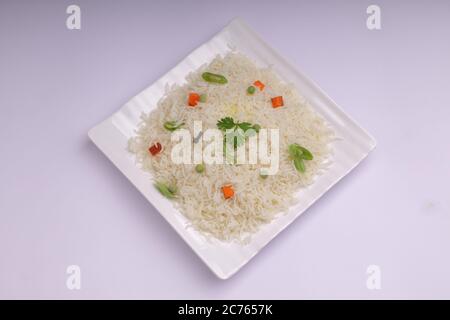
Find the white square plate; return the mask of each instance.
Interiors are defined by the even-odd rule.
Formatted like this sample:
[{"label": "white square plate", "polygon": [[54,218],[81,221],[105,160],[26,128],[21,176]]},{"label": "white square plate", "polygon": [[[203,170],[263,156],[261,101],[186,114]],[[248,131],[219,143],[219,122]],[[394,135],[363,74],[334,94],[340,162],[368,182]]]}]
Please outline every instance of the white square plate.
[{"label": "white square plate", "polygon": [[[349,117],[315,84],[305,76],[297,71],[266,43],[240,19],[235,19],[212,39],[195,50],[164,76],[133,98],[114,114],[90,130],[89,137],[138,189],[219,278],[226,279],[235,273],[263,248],[268,243],[336,183],[354,168],[376,145],[375,140]],[[166,84],[183,83],[188,73],[209,62],[218,54],[228,53],[230,46],[243,53],[261,66],[271,65],[282,80],[293,83],[314,109],[326,119],[341,139],[335,142],[333,165],[309,187],[301,191],[301,200],[284,215],[281,215],[271,223],[264,226],[252,237],[251,242],[245,245],[215,241],[208,241],[192,228],[186,228],[187,221],[181,213],[175,209],[171,202],[159,194],[155,189],[149,176],[136,166],[133,156],[127,150],[127,140],[133,136],[142,112],[147,113],[156,107],[158,100],[164,95]]]}]

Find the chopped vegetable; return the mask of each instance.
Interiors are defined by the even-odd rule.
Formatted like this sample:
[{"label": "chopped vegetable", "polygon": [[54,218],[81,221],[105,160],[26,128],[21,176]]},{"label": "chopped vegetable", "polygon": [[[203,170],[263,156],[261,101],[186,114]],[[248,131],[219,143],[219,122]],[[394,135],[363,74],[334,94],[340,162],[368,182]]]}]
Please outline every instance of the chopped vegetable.
[{"label": "chopped vegetable", "polygon": [[294,161],[294,165],[297,171],[302,172],[306,171],[305,170],[305,168],[304,163],[302,158],[295,158]]},{"label": "chopped vegetable", "polygon": [[263,91],[265,87],[265,86],[261,81],[257,80],[253,83],[256,87],[258,87],[260,91]]},{"label": "chopped vegetable", "polygon": [[176,194],[176,188],[172,186],[169,186],[161,182],[155,182],[154,187],[164,196],[170,199],[175,198]]},{"label": "chopped vegetable", "polygon": [[247,93],[251,95],[253,95],[255,93],[256,89],[254,86],[249,86],[247,89]]},{"label": "chopped vegetable", "polygon": [[257,124],[252,125],[251,123],[247,122],[235,122],[233,118],[231,117],[226,117],[221,119],[217,122],[217,126],[220,130],[225,131],[229,129],[235,129],[239,128],[243,130],[244,132],[250,129],[254,129],[258,133],[261,127],[261,126]]},{"label": "chopped vegetable", "polygon": [[233,197],[234,195],[234,190],[232,185],[226,185],[222,187],[222,191],[225,199],[228,199]]},{"label": "chopped vegetable", "polygon": [[311,152],[307,149],[301,146],[296,143],[289,145],[289,151],[292,156],[295,157],[295,153],[293,156],[291,153],[291,151],[298,154],[302,159],[307,160],[313,160],[313,156]]},{"label": "chopped vegetable", "polygon": [[153,156],[154,156],[161,152],[162,148],[162,145],[158,142],[156,143],[154,143],[151,147],[150,145],[149,151],[152,155]]},{"label": "chopped vegetable", "polygon": [[253,127],[251,123],[247,122],[243,122],[241,123],[237,123],[237,126],[245,132],[246,131],[252,128]]},{"label": "chopped vegetable", "polygon": [[200,100],[200,95],[196,93],[190,93],[188,99],[188,105],[192,107],[195,107],[198,103]]},{"label": "chopped vegetable", "polygon": [[165,122],[164,125],[163,125],[165,129],[172,132],[178,129],[184,125],[184,123],[180,123],[179,125],[176,121],[169,121]]},{"label": "chopped vegetable", "polygon": [[199,100],[199,101],[203,103],[207,101],[207,95],[205,94],[201,94]]},{"label": "chopped vegetable", "polygon": [[313,156],[311,152],[307,149],[295,143],[289,145],[288,149],[290,157],[293,159],[294,166],[298,172],[304,172],[305,170],[304,160],[312,160]]},{"label": "chopped vegetable", "polygon": [[303,151],[300,149],[298,144],[290,144],[288,148],[289,153],[292,158],[301,158]]},{"label": "chopped vegetable", "polygon": [[245,122],[238,124],[238,126],[241,130],[242,129],[245,134],[246,137],[249,137],[255,135],[260,130],[260,126],[257,124],[253,125],[249,123]]},{"label": "chopped vegetable", "polygon": [[272,107],[275,108],[276,108],[280,107],[284,105],[283,98],[282,96],[278,96],[276,97],[275,97],[271,99],[272,103]]},{"label": "chopped vegetable", "polygon": [[228,81],[223,75],[211,73],[209,72],[204,72],[202,75],[202,77],[206,82],[222,84],[226,84]]},{"label": "chopped vegetable", "polygon": [[302,154],[302,158],[305,160],[313,160],[313,156],[311,152],[305,148],[300,146],[299,146],[303,153]]},{"label": "chopped vegetable", "polygon": [[232,129],[235,128],[236,125],[232,117],[226,117],[221,119],[217,122],[217,126],[220,130],[224,131],[228,129]]},{"label": "chopped vegetable", "polygon": [[[223,131],[231,130],[233,131],[226,134],[225,138],[228,143],[233,144],[235,149],[244,143],[246,137],[250,136],[251,131],[247,130],[252,129],[258,133],[261,127],[257,124],[252,125],[251,123],[247,122],[235,122],[232,117],[226,117],[221,119],[217,123],[217,127]],[[229,139],[227,138],[232,137]]]},{"label": "chopped vegetable", "polygon": [[204,172],[205,168],[206,167],[202,164],[198,164],[195,166],[195,170],[197,173],[201,173]]}]

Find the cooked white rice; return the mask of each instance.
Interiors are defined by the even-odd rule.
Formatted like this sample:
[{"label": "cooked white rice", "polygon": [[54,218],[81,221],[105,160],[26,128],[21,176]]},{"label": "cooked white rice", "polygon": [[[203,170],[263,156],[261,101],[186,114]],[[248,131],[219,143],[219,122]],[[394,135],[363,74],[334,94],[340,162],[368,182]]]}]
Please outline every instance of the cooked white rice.
[{"label": "cooked white rice", "polygon": [[[143,170],[150,172],[154,180],[176,185],[178,190],[174,203],[195,228],[204,234],[226,241],[241,240],[257,231],[262,224],[268,223],[294,203],[294,196],[299,189],[306,186],[331,163],[333,132],[321,116],[314,111],[292,85],[281,82],[270,68],[259,68],[250,60],[242,54],[231,52],[224,57],[217,56],[211,63],[188,75],[186,85],[169,87],[166,94],[158,103],[157,108],[148,114],[142,114],[142,122],[136,132],[136,136],[130,139],[129,150],[136,155],[136,160]],[[259,169],[264,165],[228,165],[206,164],[204,173],[200,174],[195,171],[195,165],[174,164],[171,158],[171,133],[162,127],[165,121],[176,120],[186,123],[183,127],[193,132],[193,121],[202,121],[203,129],[216,128],[217,121],[229,115],[236,120],[258,124],[263,128],[280,128],[280,161],[278,173],[265,179],[260,178]],[[297,143],[311,151],[315,158],[310,161],[305,161],[306,171],[302,174],[295,169],[288,153],[288,146],[293,143]],[[209,84],[202,79],[201,74],[206,71],[224,75],[229,80],[226,85]],[[200,103],[194,108],[187,107],[187,97],[190,92],[207,93],[207,103]],[[246,94],[246,88],[258,79],[265,84],[267,88],[252,95]],[[224,199],[221,189],[223,185],[232,183],[236,195],[230,199]],[[157,156],[152,156],[149,152],[149,146],[155,142],[160,142],[163,146],[163,152]],[[269,100],[275,96],[283,96],[285,106],[273,109]]]}]

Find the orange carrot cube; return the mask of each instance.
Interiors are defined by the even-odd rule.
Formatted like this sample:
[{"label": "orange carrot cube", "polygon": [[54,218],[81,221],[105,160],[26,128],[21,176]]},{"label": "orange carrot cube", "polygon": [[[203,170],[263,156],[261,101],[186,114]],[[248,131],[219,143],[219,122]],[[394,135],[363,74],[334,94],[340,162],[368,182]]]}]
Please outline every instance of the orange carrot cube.
[{"label": "orange carrot cube", "polygon": [[200,95],[196,93],[190,93],[188,99],[188,105],[192,107],[195,107],[198,103],[200,100]]},{"label": "orange carrot cube", "polygon": [[276,97],[275,97],[271,99],[272,103],[272,107],[275,108],[276,108],[280,107],[284,105],[283,98],[282,96],[278,96]]},{"label": "orange carrot cube", "polygon": [[222,187],[222,191],[225,199],[228,199],[233,197],[234,195],[234,190],[232,185],[226,185]]}]

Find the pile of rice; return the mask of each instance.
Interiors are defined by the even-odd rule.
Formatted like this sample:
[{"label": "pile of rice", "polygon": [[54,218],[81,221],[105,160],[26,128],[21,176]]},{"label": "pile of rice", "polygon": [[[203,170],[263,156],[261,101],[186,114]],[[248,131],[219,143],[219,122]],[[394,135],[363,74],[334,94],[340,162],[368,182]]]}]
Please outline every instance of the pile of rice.
[{"label": "pile of rice", "polygon": [[[174,203],[181,213],[191,222],[192,226],[205,235],[214,237],[222,241],[243,240],[259,229],[262,225],[270,222],[295,202],[294,195],[302,188],[313,182],[315,177],[330,165],[332,153],[331,143],[334,139],[334,133],[321,116],[314,111],[292,85],[281,82],[270,68],[259,68],[249,59],[240,53],[230,52],[225,57],[218,56],[209,64],[186,76],[187,83],[182,86],[175,85],[167,89],[165,96],[158,103],[157,108],[148,114],[143,114],[141,123],[136,132],[136,136],[129,140],[129,149],[136,157],[137,162],[143,170],[151,173],[154,180],[177,186],[178,191]],[[195,165],[174,164],[171,158],[171,133],[162,127],[165,121],[175,120],[186,123],[183,127],[193,132],[193,121],[202,121],[203,129],[216,128],[217,121],[225,117],[232,117],[237,121],[259,124],[263,128],[278,128],[280,132],[280,161],[278,173],[265,179],[260,178],[260,168],[268,166],[259,164],[253,165],[205,164],[205,171],[200,174],[195,171]],[[295,169],[288,153],[288,145],[296,143],[310,150],[314,156],[313,160],[305,161],[306,171],[301,173]],[[224,75],[228,80],[228,84],[222,85],[205,82],[200,75],[206,71]],[[207,101],[192,108],[187,106],[187,97],[190,92],[206,93]],[[266,85],[265,91],[258,91],[252,95],[246,94],[246,88],[258,79]],[[232,183],[235,193],[232,199],[224,199],[221,186]],[[163,152],[155,157],[149,153],[149,148],[155,141],[163,145]],[[285,106],[273,109],[269,100],[275,96],[283,96]]]}]

